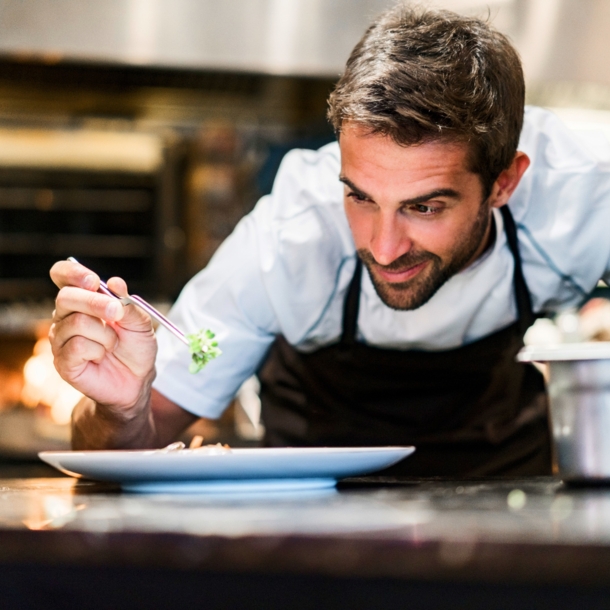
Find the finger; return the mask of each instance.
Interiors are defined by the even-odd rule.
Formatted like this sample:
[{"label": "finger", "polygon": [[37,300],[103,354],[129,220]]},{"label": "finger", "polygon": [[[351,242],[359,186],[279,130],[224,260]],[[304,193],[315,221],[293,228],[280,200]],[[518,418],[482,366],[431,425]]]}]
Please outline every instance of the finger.
[{"label": "finger", "polygon": [[[120,322],[120,326],[127,329],[137,331],[149,331],[153,325],[149,315],[136,305],[128,305],[124,307],[124,315]],[[126,282],[121,277],[111,277],[107,283],[108,287],[119,296],[128,296],[128,290]]]},{"label": "finger", "polygon": [[107,282],[108,287],[116,294],[122,297],[128,296],[128,291],[126,282],[122,278],[118,277],[111,277]]},{"label": "finger", "polygon": [[93,291],[98,291],[100,284],[99,277],[94,273],[81,264],[70,261],[59,261],[54,264],[49,272],[52,280],[60,289],[66,286],[74,286]]},{"label": "finger", "polygon": [[54,355],[57,354],[70,339],[76,336],[80,336],[100,344],[109,352],[113,352],[118,344],[118,337],[112,326],[103,323],[100,319],[80,313],[74,313],[53,324],[50,329],[49,336]]},{"label": "finger", "polygon": [[70,383],[76,381],[81,374],[83,370],[89,362],[101,363],[106,354],[106,349],[100,344],[80,336],[74,336],[59,351],[54,360],[56,368],[62,378]]},{"label": "finger", "polygon": [[97,292],[93,292],[70,286],[62,287],[57,295],[54,321],[57,322],[76,312],[102,319],[108,322],[117,322],[124,316],[124,309],[121,303],[116,299]]}]

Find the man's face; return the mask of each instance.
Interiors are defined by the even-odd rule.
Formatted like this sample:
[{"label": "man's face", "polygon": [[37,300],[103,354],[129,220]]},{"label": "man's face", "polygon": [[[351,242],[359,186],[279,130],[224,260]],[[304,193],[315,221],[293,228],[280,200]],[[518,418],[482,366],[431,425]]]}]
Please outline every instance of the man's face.
[{"label": "man's face", "polygon": [[414,146],[400,146],[388,137],[368,134],[361,128],[349,123],[342,128],[340,143],[342,163],[341,178],[345,185],[344,204],[359,256],[367,267],[378,295],[387,306],[401,310],[415,309],[426,303],[449,278],[467,266],[483,252],[488,242],[491,213],[489,201],[483,201],[483,190],[480,177],[468,169],[467,160],[468,148],[464,143],[432,142]]}]

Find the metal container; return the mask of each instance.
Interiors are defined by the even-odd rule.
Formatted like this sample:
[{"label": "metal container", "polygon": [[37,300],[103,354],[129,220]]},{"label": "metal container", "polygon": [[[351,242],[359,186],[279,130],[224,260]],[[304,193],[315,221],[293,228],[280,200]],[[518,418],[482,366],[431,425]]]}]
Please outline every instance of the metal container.
[{"label": "metal container", "polygon": [[610,343],[590,343],[568,344],[540,347],[528,346],[518,354],[517,359],[522,362],[544,362],[549,364],[549,375],[547,381],[550,405],[550,417],[557,461],[561,478],[567,481],[593,481],[610,483]]}]

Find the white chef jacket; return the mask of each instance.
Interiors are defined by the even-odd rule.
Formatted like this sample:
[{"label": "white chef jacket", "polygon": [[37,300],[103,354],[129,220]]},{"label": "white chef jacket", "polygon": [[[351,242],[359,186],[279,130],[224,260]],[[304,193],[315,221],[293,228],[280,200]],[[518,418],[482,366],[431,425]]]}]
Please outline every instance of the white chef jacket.
[{"label": "white chef jacket", "polygon": [[[188,372],[189,349],[162,328],[158,332],[157,377],[153,386],[167,397],[195,415],[218,418],[242,383],[259,368],[276,335],[281,334],[299,350],[310,351],[340,339],[343,301],[355,267],[355,248],[343,207],[343,185],[339,182],[340,152],[336,142],[315,151],[293,150],[285,156],[270,195],[262,198],[251,213],[244,217],[216,253],[211,262],[186,285],[169,316],[186,333],[207,327],[216,333],[223,354],[195,376]],[[578,304],[595,286],[599,279],[610,277],[610,144],[600,133],[570,131],[554,114],[538,108],[527,108],[519,147],[532,161],[508,204],[517,224],[524,273],[535,311],[555,311]],[[358,325],[359,340],[375,346],[403,349],[445,350],[473,342],[512,323],[517,318],[513,290],[513,259],[506,241],[501,214],[495,209],[496,237],[493,247],[467,268],[448,280],[426,304],[413,311],[395,311],[384,305],[376,293],[367,272],[363,274]]]}]

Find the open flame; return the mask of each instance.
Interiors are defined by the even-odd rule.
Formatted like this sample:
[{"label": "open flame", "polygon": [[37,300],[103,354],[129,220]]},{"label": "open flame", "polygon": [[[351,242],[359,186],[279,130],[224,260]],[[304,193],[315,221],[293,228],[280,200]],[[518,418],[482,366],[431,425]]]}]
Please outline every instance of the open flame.
[{"label": "open flame", "polygon": [[33,355],[29,358],[24,367],[24,385],[21,395],[21,401],[24,405],[33,408],[41,404],[49,406],[51,417],[56,424],[65,424],[69,423],[72,411],[83,395],[62,379],[57,372],[53,363],[53,356],[49,340],[45,337],[38,340],[34,346]]}]

